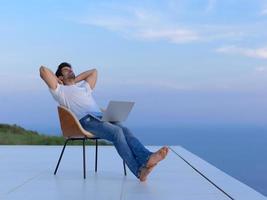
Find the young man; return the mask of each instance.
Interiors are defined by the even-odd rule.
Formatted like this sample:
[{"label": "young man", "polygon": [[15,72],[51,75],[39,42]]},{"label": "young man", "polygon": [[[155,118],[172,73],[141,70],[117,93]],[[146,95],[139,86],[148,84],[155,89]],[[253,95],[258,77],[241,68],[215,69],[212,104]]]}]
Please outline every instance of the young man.
[{"label": "young man", "polygon": [[[133,135],[129,129],[118,123],[102,122],[93,116],[102,117],[102,112],[92,96],[92,92],[96,84],[97,76],[97,69],[92,69],[84,72],[76,77],[72,69],[72,66],[68,63],[64,62],[59,65],[55,74],[49,69],[43,66],[40,67],[40,76],[48,86],[53,97],[59,104],[68,108],[76,115],[84,129],[92,133],[97,137],[111,141],[120,155],[134,175],[142,181],[145,181],[148,175],[156,164],[165,158],[168,152],[168,147],[161,147],[158,151],[153,153],[144,147],[137,138]],[[80,82],[82,84],[76,84]]]}]

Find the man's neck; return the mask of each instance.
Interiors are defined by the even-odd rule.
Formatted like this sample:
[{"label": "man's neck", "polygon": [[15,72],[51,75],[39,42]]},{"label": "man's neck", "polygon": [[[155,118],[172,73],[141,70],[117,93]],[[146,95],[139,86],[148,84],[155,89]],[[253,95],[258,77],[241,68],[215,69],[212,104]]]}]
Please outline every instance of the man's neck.
[{"label": "man's neck", "polygon": [[75,80],[73,79],[71,80],[66,80],[64,81],[64,85],[68,85],[67,86],[71,85],[75,85]]}]

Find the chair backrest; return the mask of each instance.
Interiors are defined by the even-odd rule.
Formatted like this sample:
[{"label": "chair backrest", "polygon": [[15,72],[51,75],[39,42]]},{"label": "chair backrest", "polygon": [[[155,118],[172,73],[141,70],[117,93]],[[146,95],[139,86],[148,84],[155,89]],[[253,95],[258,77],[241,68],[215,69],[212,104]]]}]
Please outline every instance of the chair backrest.
[{"label": "chair backrest", "polygon": [[83,129],[79,121],[73,113],[67,108],[62,106],[58,106],[58,113],[60,121],[61,128],[63,136],[67,138],[74,137],[84,137],[93,138],[94,136],[93,134]]}]

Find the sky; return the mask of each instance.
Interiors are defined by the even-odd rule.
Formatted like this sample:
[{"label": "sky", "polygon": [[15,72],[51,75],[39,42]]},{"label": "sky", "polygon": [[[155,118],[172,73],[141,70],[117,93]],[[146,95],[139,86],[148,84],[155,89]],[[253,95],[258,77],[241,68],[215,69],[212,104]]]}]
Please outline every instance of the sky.
[{"label": "sky", "polygon": [[0,31],[1,35],[0,56],[0,123],[18,124],[26,128],[39,131],[46,134],[60,134],[56,104],[39,76],[39,68],[42,64],[54,71],[61,62],[65,61],[71,63],[76,74],[92,68],[97,68],[99,73],[98,81],[94,92],[94,96],[99,105],[104,108],[110,100],[126,100],[135,101],[135,106],[126,123],[133,127],[174,127],[180,124],[190,126],[207,125],[236,125],[267,126],[267,28],[267,0],[176,0],[111,1],[55,0],[37,1],[1,0],[0,5]]}]

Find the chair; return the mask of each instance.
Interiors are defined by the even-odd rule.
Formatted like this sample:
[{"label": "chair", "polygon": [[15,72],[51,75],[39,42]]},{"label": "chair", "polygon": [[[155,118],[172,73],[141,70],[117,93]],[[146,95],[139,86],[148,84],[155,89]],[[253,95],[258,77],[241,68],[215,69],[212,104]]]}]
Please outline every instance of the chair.
[{"label": "chair", "polygon": [[[83,142],[83,170],[84,180],[86,177],[86,169],[85,146],[85,142],[87,139],[91,140],[95,140],[95,172],[97,172],[98,149],[98,139],[101,139],[96,137],[91,133],[85,130],[81,125],[79,121],[73,113],[67,108],[62,106],[58,106],[58,113],[60,121],[61,128],[63,136],[66,138],[65,143],[62,150],[58,161],[54,172],[54,175],[56,175],[57,171],[63,155],[66,146],[69,141],[80,140],[84,141]],[[127,175],[126,170],[125,161],[123,161],[124,173],[125,177]]]}]

